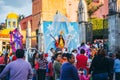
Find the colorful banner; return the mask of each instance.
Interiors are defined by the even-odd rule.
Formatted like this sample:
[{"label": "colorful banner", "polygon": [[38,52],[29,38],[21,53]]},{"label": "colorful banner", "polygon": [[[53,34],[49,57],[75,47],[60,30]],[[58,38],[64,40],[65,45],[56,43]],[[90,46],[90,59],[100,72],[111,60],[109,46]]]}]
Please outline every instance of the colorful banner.
[{"label": "colorful banner", "polygon": [[43,22],[44,30],[43,28],[44,40],[44,44],[45,52],[47,53],[50,49],[51,48],[55,48],[53,49],[57,48],[55,46],[55,40],[58,40],[58,37],[61,33],[65,41],[65,47],[67,47],[69,51],[70,51],[77,48],[79,45],[79,32],[78,23],[76,22],[72,22],[68,24],[67,22],[56,22],[52,23],[52,22],[45,21]]}]

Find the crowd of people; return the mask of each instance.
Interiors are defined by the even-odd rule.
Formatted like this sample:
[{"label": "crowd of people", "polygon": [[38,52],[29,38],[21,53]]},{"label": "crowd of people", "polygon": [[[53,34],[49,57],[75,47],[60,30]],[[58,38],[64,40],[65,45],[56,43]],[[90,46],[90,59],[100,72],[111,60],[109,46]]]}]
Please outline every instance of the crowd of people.
[{"label": "crowd of people", "polygon": [[[24,50],[20,49],[17,50],[16,53],[8,55],[9,54],[3,55],[3,53],[0,57],[0,64],[5,64],[6,66],[2,72],[0,74],[0,79],[2,79],[2,78],[9,80],[26,80],[30,79],[35,80],[114,80],[113,78],[115,77],[115,80],[119,80],[120,80],[120,54],[119,50],[117,53],[107,53],[107,48],[104,48],[104,45],[100,41],[98,45],[98,43],[94,42],[94,44],[86,43],[88,44],[82,43],[80,47],[71,51],[66,50],[68,49],[64,49],[56,48],[57,49],[51,48],[50,50],[48,53],[48,54],[43,53],[39,54],[40,53],[35,52],[32,57],[32,62],[29,62],[31,63],[25,61]],[[8,78],[4,78],[6,75],[9,79]],[[114,75],[115,73],[115,76]]]}]

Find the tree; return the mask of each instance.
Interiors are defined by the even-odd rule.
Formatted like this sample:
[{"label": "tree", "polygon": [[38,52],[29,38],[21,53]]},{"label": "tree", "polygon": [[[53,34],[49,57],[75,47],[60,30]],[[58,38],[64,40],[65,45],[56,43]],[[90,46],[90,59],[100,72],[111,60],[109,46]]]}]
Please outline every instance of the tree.
[{"label": "tree", "polygon": [[91,18],[91,17],[99,8],[103,6],[103,4],[101,3],[96,3],[95,6],[93,0],[86,0],[88,6],[88,10],[89,20],[92,24],[93,31],[93,35],[94,37],[92,38],[104,38],[102,37],[106,34],[108,34],[108,21],[103,19],[95,18]]},{"label": "tree", "polygon": [[88,14],[90,18],[91,16],[94,12],[95,12],[102,6],[104,5],[102,3],[95,5],[91,4],[93,3],[93,0],[86,0],[88,7]]},{"label": "tree", "polygon": [[0,29],[1,31],[3,27],[1,26],[3,25],[0,25]]},{"label": "tree", "polygon": [[0,30],[4,29],[6,27],[4,23],[1,23],[0,26]]},{"label": "tree", "polygon": [[18,23],[23,19],[26,17],[23,15],[19,15],[18,19]]}]

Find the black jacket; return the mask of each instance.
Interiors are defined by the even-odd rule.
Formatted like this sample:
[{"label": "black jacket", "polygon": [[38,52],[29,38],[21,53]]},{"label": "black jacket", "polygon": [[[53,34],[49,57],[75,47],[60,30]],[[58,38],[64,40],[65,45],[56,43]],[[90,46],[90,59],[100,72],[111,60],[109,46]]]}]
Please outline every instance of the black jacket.
[{"label": "black jacket", "polygon": [[90,67],[89,73],[90,75],[92,71],[92,74],[107,73],[109,73],[110,72],[109,59],[106,57],[100,55],[96,55],[93,59]]}]

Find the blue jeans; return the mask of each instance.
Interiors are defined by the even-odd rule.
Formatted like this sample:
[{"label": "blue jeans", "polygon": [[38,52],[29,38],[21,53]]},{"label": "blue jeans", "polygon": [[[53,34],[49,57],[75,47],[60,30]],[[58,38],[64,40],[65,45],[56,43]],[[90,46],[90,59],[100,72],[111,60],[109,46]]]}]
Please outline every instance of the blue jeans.
[{"label": "blue jeans", "polygon": [[93,74],[92,79],[93,80],[108,80],[108,73],[101,73],[97,74]]}]

